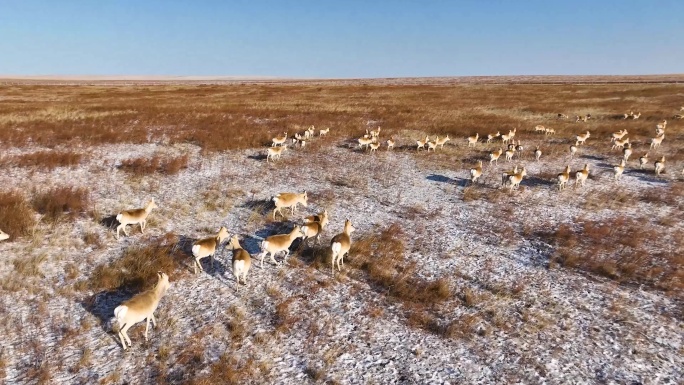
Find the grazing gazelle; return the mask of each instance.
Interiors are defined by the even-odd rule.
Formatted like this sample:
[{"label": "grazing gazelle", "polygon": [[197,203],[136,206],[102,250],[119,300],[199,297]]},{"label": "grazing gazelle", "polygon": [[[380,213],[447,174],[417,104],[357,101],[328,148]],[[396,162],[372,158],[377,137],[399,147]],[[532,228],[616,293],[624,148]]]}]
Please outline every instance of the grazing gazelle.
[{"label": "grazing gazelle", "polygon": [[194,273],[197,274],[199,269],[200,271],[204,271],[201,264],[201,259],[207,257],[211,257],[211,265],[213,270],[214,262],[214,256],[218,247],[229,235],[228,231],[225,227],[221,227],[216,235],[196,241],[191,248],[194,259]]},{"label": "grazing gazelle", "polygon": [[293,241],[298,238],[303,237],[304,235],[299,227],[295,226],[291,232],[287,234],[272,235],[266,238],[261,244],[262,252],[260,255],[261,259],[261,266],[263,269],[263,263],[264,257],[268,254],[270,254],[270,260],[276,265],[280,264],[275,260],[274,256],[281,251],[285,251],[285,256],[283,260],[284,261],[290,253],[289,249]]},{"label": "grazing gazelle", "polygon": [[473,136],[471,136],[467,137],[468,147],[472,147],[470,146],[473,145],[477,144],[479,137],[479,133],[477,133]]},{"label": "grazing gazelle", "polygon": [[395,141],[393,137],[392,137],[386,141],[388,151],[393,149],[395,145]]},{"label": "grazing gazelle", "polygon": [[546,131],[546,127],[542,125],[536,125],[534,128],[534,132],[544,132]]},{"label": "grazing gazelle", "polygon": [[274,202],[275,206],[273,213],[273,219],[275,219],[277,211],[282,217],[282,208],[291,208],[291,214],[295,213],[297,205],[300,203],[305,207],[307,207],[307,201],[308,197],[306,191],[302,193],[280,193],[273,197],[272,200]]},{"label": "grazing gazelle", "polygon": [[283,137],[276,137],[272,139],[272,147],[283,145],[286,142],[287,138],[287,132],[285,132]]},{"label": "grazing gazelle", "polygon": [[251,255],[245,250],[241,246],[237,235],[233,235],[230,241],[231,246],[233,250],[232,265],[233,273],[236,279],[236,286],[239,291],[239,285],[241,280],[247,286],[246,277],[251,266]]},{"label": "grazing gazelle", "polygon": [[616,181],[620,180],[621,177],[626,167],[626,163],[625,159],[622,159],[620,165],[614,167],[614,178]]},{"label": "grazing gazelle", "polygon": [[423,150],[425,146],[429,140],[428,136],[426,136],[424,140],[417,140],[416,142],[417,146],[417,150],[420,151],[422,148]]},{"label": "grazing gazelle", "polygon": [[486,143],[491,143],[492,140],[496,138],[501,136],[500,132],[498,130],[496,134],[488,134],[487,137]]},{"label": "grazing gazelle", "polygon": [[655,173],[656,175],[660,175],[663,171],[665,167],[665,156],[662,156],[661,159],[657,160],[655,163]]},{"label": "grazing gazelle", "polygon": [[119,226],[117,228],[116,238],[119,239],[120,230],[124,229],[123,230],[125,235],[128,236],[129,235],[126,229],[126,225],[132,225],[139,224],[141,229],[141,233],[143,233],[146,226],[146,220],[153,208],[158,208],[153,198],[147,204],[145,208],[134,209],[130,210],[126,210],[119,213],[116,217],[117,221],[119,222]]},{"label": "grazing gazelle", "polygon": [[622,139],[627,133],[628,133],[626,129],[623,129],[623,130],[616,132],[613,133],[611,137],[611,142]]},{"label": "grazing gazelle", "polygon": [[380,147],[380,143],[371,143],[370,146],[370,152],[374,152]]},{"label": "grazing gazelle", "polygon": [[[267,150],[267,161],[268,163],[270,158],[272,161],[276,159],[280,159],[281,156],[283,152],[287,149],[287,146],[288,145],[284,144],[278,147],[269,147]],[[302,140],[300,143],[302,143],[302,148],[304,145],[305,141]]]},{"label": "grazing gazelle", "polygon": [[502,174],[502,187],[505,187],[509,181],[509,177],[518,173],[518,167],[519,166],[515,165],[514,169],[509,171],[503,171]]},{"label": "grazing gazelle", "polygon": [[475,167],[470,169],[471,179],[471,183],[475,183],[477,180],[482,174],[482,160],[478,161],[478,165]]},{"label": "grazing gazelle", "polygon": [[489,154],[490,158],[490,163],[494,161],[497,165],[498,164],[498,160],[503,153],[503,151],[500,147],[497,151],[492,152]]},{"label": "grazing gazelle", "polygon": [[616,139],[613,144],[611,148],[612,149],[622,149],[625,145],[629,143],[629,137],[622,139]]},{"label": "grazing gazelle", "polygon": [[578,135],[576,135],[576,141],[578,145],[580,145],[585,144],[586,140],[590,137],[590,133],[588,130],[586,133]]},{"label": "grazing gazelle", "polygon": [[359,147],[363,149],[364,147],[367,148],[368,148],[369,145],[375,142],[375,139],[373,138],[367,138],[363,137],[358,139]]},{"label": "grazing gazelle", "polygon": [[623,158],[626,163],[633,152],[633,149],[631,148],[631,144],[628,143],[623,150]]},{"label": "grazing gazelle", "polygon": [[540,147],[536,147],[534,154],[536,162],[537,160],[538,162],[542,154],[542,151],[538,148]]},{"label": "grazing gazelle", "polygon": [[323,229],[328,225],[329,221],[329,215],[327,210],[324,210],[324,211],[316,215],[306,216],[308,217],[304,218],[305,222],[308,223],[316,222],[320,223],[322,229]]},{"label": "grazing gazelle", "polygon": [[445,135],[447,136],[441,139],[440,139],[438,135],[436,139],[436,143],[442,150],[446,142],[450,140],[449,135]]},{"label": "grazing gazelle", "polygon": [[510,175],[508,179],[510,184],[509,189],[510,192],[512,192],[513,188],[517,188],[520,184],[523,179],[527,174],[526,173],[526,169],[524,166],[521,171],[512,175]]},{"label": "grazing gazelle", "polygon": [[123,303],[114,309],[113,330],[117,332],[122,344],[124,350],[132,345],[131,341],[127,333],[130,327],[141,321],[146,320],[147,322],[144,336],[146,341],[148,340],[148,333],[150,320],[155,328],[157,324],[153,313],[170,285],[168,275],[162,272],[157,272],[158,280],[154,288],[148,290],[138,294]]},{"label": "grazing gazelle", "polygon": [[329,126],[328,128],[319,130],[319,135],[320,137],[325,136],[329,133],[330,129]]},{"label": "grazing gazelle", "polygon": [[648,157],[649,153],[648,152],[639,158],[640,169],[644,169],[643,168],[648,162]]},{"label": "grazing gazelle", "polygon": [[9,235],[1,230],[0,231],[0,241],[4,240],[9,239]]},{"label": "grazing gazelle", "polygon": [[570,178],[570,164],[569,166],[568,164],[563,172],[558,174],[557,177],[559,189],[559,191],[562,191],[565,187]]},{"label": "grazing gazelle", "polygon": [[573,159],[576,152],[577,152],[578,148],[578,142],[574,143],[576,144],[571,145],[569,149],[570,149],[570,155],[571,159]]},{"label": "grazing gazelle", "polygon": [[662,135],[656,137],[651,139],[650,149],[651,148],[655,148],[657,149],[661,144],[665,136],[664,132]]},{"label": "grazing gazelle", "polygon": [[574,188],[577,188],[578,184],[583,187],[589,175],[589,165],[585,163],[584,169],[580,170],[575,173],[575,181]]},{"label": "grazing gazelle", "polygon": [[345,224],[343,232],[334,236],[331,240],[332,260],[332,273],[334,276],[334,269],[337,262],[338,270],[340,271],[343,264],[343,259],[346,253],[348,255],[351,245],[351,233],[356,230],[352,225],[351,221],[348,218],[345,222]]}]

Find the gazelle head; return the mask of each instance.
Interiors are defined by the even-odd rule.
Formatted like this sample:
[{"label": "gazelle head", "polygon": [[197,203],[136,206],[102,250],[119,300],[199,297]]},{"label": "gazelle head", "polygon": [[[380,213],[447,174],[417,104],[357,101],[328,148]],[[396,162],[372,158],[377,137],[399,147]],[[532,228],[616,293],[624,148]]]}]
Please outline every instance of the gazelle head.
[{"label": "gazelle head", "polygon": [[224,242],[222,241],[229,237],[229,233],[227,229],[225,227],[221,227],[218,232],[217,235],[217,240],[218,238],[219,242]]},{"label": "gazelle head", "polygon": [[308,196],[306,191],[304,191],[301,202],[304,207],[308,207]]},{"label": "gazelle head", "polygon": [[155,202],[153,197],[147,204],[147,209],[150,210],[155,209],[153,208],[158,208],[157,204]]},{"label": "gazelle head", "polygon": [[161,271],[157,271],[158,281],[155,287],[155,290],[159,290],[162,294],[163,293],[167,290],[170,285],[169,280],[169,276],[165,273]]},{"label": "gazelle head", "polygon": [[345,233],[350,234],[354,231],[356,230],[349,219],[346,219],[345,223],[344,230]]}]

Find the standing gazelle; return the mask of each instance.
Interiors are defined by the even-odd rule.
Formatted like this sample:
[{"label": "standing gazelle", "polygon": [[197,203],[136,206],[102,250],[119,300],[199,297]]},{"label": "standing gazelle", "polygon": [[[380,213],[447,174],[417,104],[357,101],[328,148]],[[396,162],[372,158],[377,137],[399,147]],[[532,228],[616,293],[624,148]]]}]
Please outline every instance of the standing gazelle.
[{"label": "standing gazelle", "polygon": [[489,154],[490,158],[490,165],[492,161],[498,164],[498,160],[502,154],[503,153],[503,149],[500,148],[496,151],[492,152]]},{"label": "standing gazelle", "polygon": [[337,262],[338,271],[341,271],[341,267],[343,264],[343,259],[346,254],[348,255],[351,245],[351,233],[356,230],[352,225],[351,221],[348,218],[345,222],[344,231],[341,233],[336,235],[331,239],[332,261],[332,273],[334,276],[334,269]]},{"label": "standing gazelle", "polygon": [[626,163],[625,159],[622,159],[620,165],[614,167],[614,178],[616,181],[620,180],[621,177],[626,167]]},{"label": "standing gazelle", "polygon": [[475,183],[477,180],[482,174],[482,160],[478,161],[478,165],[475,167],[470,169],[471,179],[471,183]]},{"label": "standing gazelle", "polygon": [[492,140],[496,138],[501,136],[500,132],[498,130],[496,134],[488,134],[487,137],[486,143],[491,143]]},{"label": "standing gazelle", "polygon": [[583,187],[589,175],[589,165],[585,163],[584,169],[580,170],[575,173],[575,181],[574,188],[577,188],[578,184]]},{"label": "standing gazelle", "polygon": [[280,213],[282,217],[282,208],[291,208],[291,214],[295,213],[297,205],[300,203],[305,207],[307,207],[308,201],[307,193],[306,191],[300,194],[298,193],[282,193],[278,194],[272,198],[273,203],[274,201],[275,207],[273,213],[273,220],[276,217],[276,213]]},{"label": "standing gazelle", "polygon": [[240,246],[239,240],[237,235],[233,235],[230,241],[231,246],[233,249],[232,265],[233,273],[236,279],[236,286],[239,290],[239,285],[241,280],[247,286],[246,277],[251,266],[251,257],[249,253]]},{"label": "standing gazelle", "polygon": [[392,137],[386,141],[388,151],[394,149],[395,143],[395,141],[393,137]]},{"label": "standing gazelle", "polygon": [[621,139],[628,133],[626,129],[623,129],[623,130],[616,132],[614,132],[611,136],[611,142],[614,142],[615,140],[619,140]]},{"label": "standing gazelle", "polygon": [[623,150],[623,158],[626,163],[633,152],[633,150],[630,143],[629,145],[629,142]]},{"label": "standing gazelle", "polygon": [[476,145],[478,141],[479,137],[479,133],[477,133],[473,136],[471,136],[467,137],[468,147],[471,147],[471,145]]},{"label": "standing gazelle", "polygon": [[557,174],[558,185],[559,187],[559,191],[562,191],[565,187],[570,178],[570,165],[567,165],[565,169],[562,173]]},{"label": "standing gazelle", "polygon": [[119,239],[120,230],[124,229],[122,230],[127,237],[129,235],[126,230],[126,226],[129,225],[139,224],[141,229],[141,233],[144,234],[144,230],[146,226],[146,220],[153,208],[158,208],[153,198],[147,204],[145,208],[134,209],[130,210],[126,210],[121,212],[116,216],[116,220],[119,222],[119,226],[117,228],[116,238]]},{"label": "standing gazelle", "polygon": [[664,132],[662,135],[656,137],[651,139],[650,149],[651,148],[655,148],[655,149],[659,148],[665,136]]},{"label": "standing gazelle", "polygon": [[263,269],[263,260],[266,255],[270,254],[270,260],[276,265],[280,265],[274,258],[276,254],[282,251],[285,251],[285,255],[283,261],[289,256],[290,252],[289,248],[295,239],[305,236],[301,231],[300,227],[295,226],[291,232],[287,234],[272,235],[266,238],[261,244],[262,250],[260,254],[261,262],[261,266]]},{"label": "standing gazelle", "polygon": [[[276,159],[280,159],[281,156],[283,152],[287,149],[287,145],[285,144],[280,145],[282,146],[276,147],[271,147],[267,148],[267,162],[268,162],[270,158],[272,161]],[[305,142],[306,141],[300,141],[303,147]]]},{"label": "standing gazelle", "polygon": [[287,131],[286,133],[285,131],[284,136],[281,137],[279,136],[272,139],[272,147],[283,145],[286,142],[287,138]]},{"label": "standing gazelle", "polygon": [[578,143],[576,142],[575,144],[571,145],[569,149],[570,151],[570,158],[573,159],[576,152],[577,152],[578,148]]},{"label": "standing gazelle", "polygon": [[122,344],[124,350],[132,345],[131,341],[127,333],[128,329],[137,323],[146,320],[147,322],[144,336],[146,341],[148,340],[148,331],[151,320],[155,328],[157,324],[153,313],[170,285],[168,275],[162,272],[157,272],[158,280],[155,286],[151,289],[138,294],[114,309],[113,330],[117,332]]},{"label": "standing gazelle", "polygon": [[542,151],[538,148],[540,147],[536,147],[534,154],[535,155],[535,159],[537,162],[539,161],[542,154]]},{"label": "standing gazelle", "polygon": [[526,173],[526,169],[524,166],[520,172],[513,175],[510,175],[508,179],[509,179],[510,186],[509,187],[509,191],[512,192],[513,188],[517,188],[520,184],[523,179],[527,174]]},{"label": "standing gazelle", "polygon": [[654,165],[655,165],[655,174],[658,175],[659,175],[664,171],[665,167],[665,156],[662,156],[661,159],[657,160]]},{"label": "standing gazelle", "polygon": [[578,135],[576,135],[576,141],[577,145],[580,145],[585,144],[586,140],[590,137],[590,133],[588,130],[586,133]]},{"label": "standing gazelle", "polygon": [[428,136],[426,136],[424,140],[418,140],[416,141],[417,147],[417,151],[420,151],[422,148],[423,150],[425,146],[429,140]]},{"label": "standing gazelle", "polygon": [[215,236],[202,239],[195,242],[192,247],[192,253],[194,257],[194,271],[197,275],[199,267],[199,271],[204,271],[201,264],[201,259],[207,257],[211,257],[211,267],[214,268],[214,256],[218,247],[230,235],[225,227],[221,227]]},{"label": "standing gazelle", "polygon": [[439,135],[436,139],[436,143],[442,150],[446,142],[450,140],[449,135],[446,135],[446,137],[441,139],[440,140]]},{"label": "standing gazelle", "polygon": [[643,168],[648,162],[648,157],[649,153],[648,152],[639,158],[640,169],[644,169]]}]

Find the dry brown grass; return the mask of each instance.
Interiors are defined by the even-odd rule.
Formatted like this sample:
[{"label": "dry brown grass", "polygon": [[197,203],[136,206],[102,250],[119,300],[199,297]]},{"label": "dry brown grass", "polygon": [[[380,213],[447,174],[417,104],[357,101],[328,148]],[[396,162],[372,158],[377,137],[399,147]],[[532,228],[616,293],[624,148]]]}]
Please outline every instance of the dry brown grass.
[{"label": "dry brown grass", "polygon": [[73,219],[80,215],[88,212],[90,208],[90,189],[65,186],[53,188],[43,192],[36,193],[32,201],[33,206],[36,211],[44,215],[44,219],[50,222],[56,222],[64,218]]},{"label": "dry brown grass", "polygon": [[36,223],[33,211],[28,201],[24,195],[17,191],[5,191],[0,193],[0,229],[9,234],[12,238],[30,235]]},{"label": "dry brown grass", "polygon": [[177,174],[180,170],[188,167],[189,157],[188,155],[172,156],[165,156],[156,154],[149,158],[141,157],[123,160],[120,166],[122,170],[137,176],[142,176],[157,173],[168,175],[172,175]]},{"label": "dry brown grass", "polygon": [[90,275],[87,282],[87,287],[92,291],[124,289],[135,291],[140,291],[156,283],[158,270],[168,274],[172,280],[178,279],[179,274],[185,271],[185,262],[189,258],[177,247],[178,241],[178,236],[169,233],[161,237],[152,239],[145,243],[129,247],[118,260],[108,263],[102,264],[96,267]]},{"label": "dry brown grass", "polygon": [[73,167],[81,163],[83,155],[79,153],[71,151],[48,151],[39,151],[26,154],[7,156],[0,158],[0,166],[11,166],[31,168],[52,170],[58,167]]}]

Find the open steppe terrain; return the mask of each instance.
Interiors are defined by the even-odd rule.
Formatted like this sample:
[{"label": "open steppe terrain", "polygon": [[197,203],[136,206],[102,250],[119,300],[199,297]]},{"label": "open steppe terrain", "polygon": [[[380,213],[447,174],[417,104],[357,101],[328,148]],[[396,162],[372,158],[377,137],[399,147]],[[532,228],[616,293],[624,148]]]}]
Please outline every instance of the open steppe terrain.
[{"label": "open steppe terrain", "polygon": [[[0,336],[0,382],[11,384],[67,384],[368,383],[578,383],[677,384],[684,378],[684,122],[673,118],[684,104],[684,84],[490,84],[471,82],[331,81],[210,84],[55,85],[2,81],[0,87],[0,228],[11,236],[0,244]],[[155,314],[158,324],[145,343],[143,322],[129,330],[133,346],[124,352],[110,322],[116,305],[154,284],[158,269],[170,274],[171,286]],[[237,286],[230,266],[231,248],[220,247],[214,267],[204,258],[204,273],[192,274],[191,242],[214,234],[223,225],[254,255],[246,285]],[[318,244],[297,241],[283,265],[259,264],[260,241],[268,235],[285,232],[326,208],[332,217]],[[308,141],[305,147],[290,147],[278,161],[266,163],[266,150],[274,136],[303,131],[312,124],[331,133]],[[143,205],[152,197],[160,207],[151,212],[144,235],[138,226],[128,226],[130,235],[115,239],[116,213]],[[341,231],[346,218],[354,223],[353,244],[341,272],[330,273],[329,239]],[[485,144],[486,135],[515,129],[524,151],[490,165],[488,153],[503,146],[500,138]],[[271,197],[283,191],[308,192],[308,206],[273,220]],[[626,128],[634,151],[619,182],[612,172],[624,154],[611,148],[610,134]],[[569,164],[573,173],[588,164],[590,173],[585,186],[558,190],[555,177]],[[525,166],[528,174],[517,189],[501,188],[501,172]],[[373,153],[358,148],[357,137],[380,126],[381,148]],[[435,151],[416,151],[416,140],[448,134],[451,140]],[[659,121],[668,121],[660,148],[648,148]],[[569,150],[577,134],[592,134],[571,160]],[[484,161],[482,180],[470,184],[470,169]],[[654,174],[654,161],[665,155],[665,173]],[[555,129],[555,135],[534,132],[538,124]],[[638,158],[648,151],[650,161],[640,170]],[[466,137],[477,133],[481,140],[469,148]],[[592,114],[588,122],[575,122],[574,115]],[[384,140],[394,138],[397,148],[388,152]],[[639,119],[622,119],[628,111],[641,112]],[[543,154],[537,163],[532,153],[537,145]]]}]

